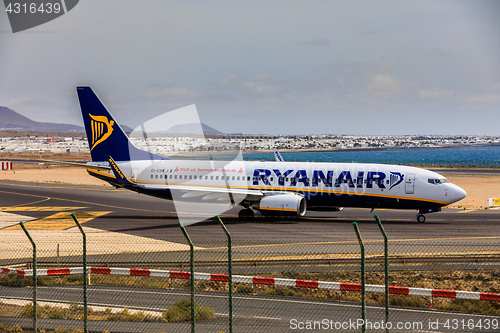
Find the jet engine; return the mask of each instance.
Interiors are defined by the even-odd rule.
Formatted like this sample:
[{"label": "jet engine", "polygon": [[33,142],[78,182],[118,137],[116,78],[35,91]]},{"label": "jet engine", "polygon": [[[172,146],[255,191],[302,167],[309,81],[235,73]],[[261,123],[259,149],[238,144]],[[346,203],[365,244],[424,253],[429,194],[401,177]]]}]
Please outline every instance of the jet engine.
[{"label": "jet engine", "polygon": [[299,195],[295,194],[279,194],[275,195],[266,196],[260,200],[257,208],[264,215],[290,215],[297,216],[301,217],[305,215],[307,207],[306,200],[305,198]]}]

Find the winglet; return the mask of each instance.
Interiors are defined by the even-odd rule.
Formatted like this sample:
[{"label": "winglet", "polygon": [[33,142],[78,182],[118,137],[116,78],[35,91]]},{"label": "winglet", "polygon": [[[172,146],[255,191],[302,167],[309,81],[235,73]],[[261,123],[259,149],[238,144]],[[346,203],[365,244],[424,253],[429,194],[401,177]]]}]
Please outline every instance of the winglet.
[{"label": "winglet", "polygon": [[274,148],[273,151],[275,156],[276,162],[283,162],[285,161],[277,149]]},{"label": "winglet", "polygon": [[116,179],[119,184],[127,186],[133,186],[136,184],[134,183],[130,182],[124,174],[123,172],[118,166],[111,156],[108,156],[108,161],[114,174]]}]

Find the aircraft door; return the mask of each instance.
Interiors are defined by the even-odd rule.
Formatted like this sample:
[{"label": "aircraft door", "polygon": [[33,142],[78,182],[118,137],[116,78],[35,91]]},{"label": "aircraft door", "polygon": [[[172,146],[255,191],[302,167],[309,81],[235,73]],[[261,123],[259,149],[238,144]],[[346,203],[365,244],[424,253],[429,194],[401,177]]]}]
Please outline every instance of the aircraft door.
[{"label": "aircraft door", "polygon": [[414,188],[415,174],[407,174],[407,178],[405,184],[405,190],[406,194],[414,194]]}]

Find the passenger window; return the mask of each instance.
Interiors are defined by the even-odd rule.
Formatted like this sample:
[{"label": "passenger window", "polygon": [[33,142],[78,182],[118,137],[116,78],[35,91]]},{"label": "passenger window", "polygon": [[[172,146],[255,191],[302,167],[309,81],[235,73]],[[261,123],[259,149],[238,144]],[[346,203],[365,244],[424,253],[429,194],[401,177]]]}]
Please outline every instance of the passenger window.
[{"label": "passenger window", "polygon": [[189,179],[192,179],[192,175],[189,175]]},{"label": "passenger window", "polygon": [[153,178],[153,175],[151,173],[150,178]]},{"label": "passenger window", "polygon": [[198,176],[194,175],[194,179],[197,179],[197,177]]},{"label": "passenger window", "polygon": [[233,175],[232,180],[235,180],[235,176],[234,177]]},{"label": "passenger window", "polygon": [[211,176],[210,179],[213,180],[214,178],[214,176]]},{"label": "passenger window", "polygon": [[205,176],[205,180],[208,180],[208,176]]},{"label": "passenger window", "polygon": [[247,181],[250,181],[251,177],[249,175],[247,178]]},{"label": "passenger window", "polygon": [[218,176],[214,177],[217,179],[215,180],[218,180]]},{"label": "passenger window", "polygon": [[176,176],[175,174],[174,179],[177,179],[177,175]]},{"label": "passenger window", "polygon": [[274,177],[271,177],[270,180],[272,183],[274,181]]},{"label": "passenger window", "polygon": [[155,176],[156,180],[158,178],[158,174],[156,174]]},{"label": "passenger window", "polygon": [[386,180],[386,184],[389,184],[389,180]]},{"label": "passenger window", "polygon": [[189,177],[186,175],[185,174],[184,179],[187,179]]},{"label": "passenger window", "polygon": [[172,179],[172,175],[170,175],[169,178]]},{"label": "passenger window", "polygon": [[237,178],[238,182],[240,179],[239,175]]}]

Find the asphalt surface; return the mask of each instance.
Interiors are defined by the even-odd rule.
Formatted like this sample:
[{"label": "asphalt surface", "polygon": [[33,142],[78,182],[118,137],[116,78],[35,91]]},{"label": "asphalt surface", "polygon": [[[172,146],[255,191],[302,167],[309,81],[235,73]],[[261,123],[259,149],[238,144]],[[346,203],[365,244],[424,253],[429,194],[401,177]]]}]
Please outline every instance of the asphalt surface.
[{"label": "asphalt surface", "polygon": [[[356,322],[360,317],[361,309],[359,303],[340,302],[336,299],[327,300],[269,295],[255,295],[236,293],[233,298],[234,306],[234,324],[236,332],[285,332],[302,331],[294,328],[300,322],[329,320],[335,323]],[[469,322],[485,324],[485,320],[497,320],[497,329],[480,329],[485,332],[498,332],[498,316],[474,314],[453,313],[425,308],[411,308],[391,307],[390,320],[395,329],[399,323],[410,325],[411,329],[396,329],[390,331],[421,332],[478,332],[477,327],[468,328]],[[127,308],[135,310],[162,312],[176,301],[190,297],[189,291],[181,290],[164,290],[141,288],[106,286],[89,286],[89,306],[116,308]],[[201,305],[210,307],[215,310],[216,319],[197,322],[197,332],[227,332],[228,310],[228,297],[224,292],[196,292],[196,302]],[[89,321],[91,330],[108,330],[112,332],[173,332],[189,332],[189,323],[118,323]],[[38,301],[61,303],[77,302],[81,304],[82,294],[81,286],[51,287],[38,287]],[[31,288],[14,288],[0,287],[1,297],[17,300],[30,300]],[[368,304],[366,312],[368,321],[374,324],[385,320],[385,308]],[[68,328],[82,328],[82,321],[64,321],[46,322],[45,327],[64,324]],[[327,331],[359,332],[361,327],[345,325],[344,329],[332,328],[330,322]],[[445,326],[447,321],[459,325],[454,328]],[[439,322],[435,329],[429,327],[429,323]]]},{"label": "asphalt surface", "polygon": [[[238,208],[224,213],[222,218],[233,237],[234,250],[237,258],[282,254],[299,256],[309,253],[333,253],[338,245],[339,253],[360,253],[352,222],[357,221],[368,250],[373,252],[382,250],[382,237],[373,216],[376,212],[380,216],[390,240],[391,252],[433,252],[498,251],[500,236],[500,210],[469,210],[445,209],[441,212],[427,215],[427,222],[422,224],[415,222],[416,211],[376,210],[372,213],[369,209],[345,209],[339,212],[308,212],[305,218],[266,218],[258,215],[252,222],[240,222],[237,217]],[[75,207],[75,211],[112,211],[83,224],[87,227],[185,244],[185,238],[179,228],[174,206],[172,202],[122,190],[115,190],[108,187],[61,184],[0,181],[0,199],[2,210],[39,219],[58,213],[57,207]],[[290,328],[292,318],[301,322],[328,319],[335,323],[359,319],[359,304],[325,300],[264,295],[237,294],[235,298],[235,323],[238,332],[278,332],[299,331]],[[89,303],[93,305],[123,307],[140,310],[162,311],[176,300],[190,296],[183,290],[167,290],[106,286],[91,286]],[[475,322],[493,317],[478,315],[449,313],[426,309],[406,309],[398,308],[391,311],[391,322],[422,322],[422,329],[403,331],[434,332],[476,332],[462,325],[471,319]],[[196,299],[203,305],[210,305],[218,315],[216,320],[198,324],[199,332],[227,332],[227,294],[199,292]],[[162,332],[189,332],[189,323],[166,324],[162,323],[93,323],[95,331],[105,327],[112,332]],[[218,244],[223,251],[226,239],[217,221],[212,219],[186,228],[197,247],[212,247]],[[39,299],[55,302],[81,301],[81,288],[66,286],[57,288],[39,287]],[[12,288],[0,287],[0,297],[30,300],[31,288]],[[380,322],[384,317],[384,310],[376,306],[368,306],[368,320]],[[81,322],[50,321],[50,325],[81,328]],[[30,319],[1,317],[5,324],[26,322],[29,326]],[[442,325],[448,320],[456,319],[461,327],[448,329]],[[429,329],[429,322],[441,321],[437,329]],[[129,254],[123,254],[127,261],[142,260]],[[356,328],[341,331],[360,331]],[[209,258],[212,252],[205,252]]]},{"label": "asphalt surface", "polygon": [[[304,218],[267,218],[257,215],[251,223],[238,221],[237,214],[240,208],[235,208],[221,215],[236,242],[241,241],[258,244],[268,244],[357,241],[351,222],[357,221],[364,240],[382,240],[381,235],[373,215],[379,214],[390,240],[413,240],[430,241],[437,240],[441,243],[466,241],[471,244],[482,243],[500,236],[500,210],[464,210],[444,208],[442,212],[427,214],[427,221],[422,224],[415,222],[416,211],[408,210],[376,210],[372,213],[367,209],[345,209],[339,212],[308,212]],[[47,217],[56,213],[58,207],[78,207],[78,211],[112,211],[85,223],[87,227],[183,243],[185,239],[179,228],[175,208],[172,202],[123,190],[116,190],[109,187],[8,181],[0,181],[0,201],[2,207],[10,207],[9,212],[39,218]],[[226,240],[225,235],[214,218],[188,227],[189,234],[197,244],[202,244],[207,240]],[[27,207],[54,207],[52,211],[42,210],[23,210]],[[13,206],[20,207],[18,212]]]}]

